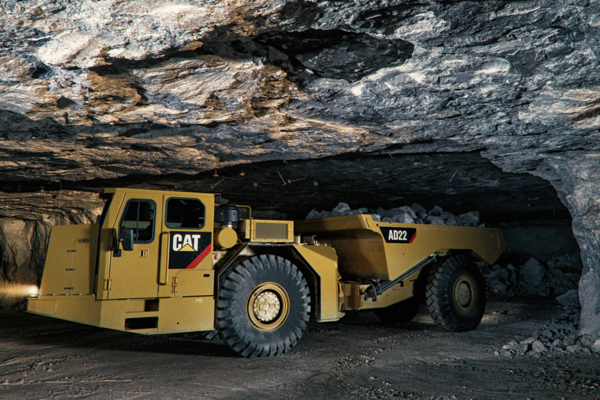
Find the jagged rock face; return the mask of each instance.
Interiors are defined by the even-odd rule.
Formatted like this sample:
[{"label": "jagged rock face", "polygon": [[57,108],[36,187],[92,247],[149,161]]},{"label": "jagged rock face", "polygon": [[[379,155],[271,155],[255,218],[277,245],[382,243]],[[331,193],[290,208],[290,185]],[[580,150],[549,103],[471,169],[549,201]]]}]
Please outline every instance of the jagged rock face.
[{"label": "jagged rock face", "polygon": [[594,333],[600,330],[600,263],[600,155],[594,154],[578,154],[578,157],[566,156],[557,156],[545,161],[542,168],[538,168],[535,173],[551,182],[556,189],[562,201],[568,208],[573,218],[572,224],[574,235],[580,246],[583,265],[582,277],[579,283],[579,295],[581,306],[581,315],[580,328],[583,333]]},{"label": "jagged rock face", "polygon": [[[478,150],[508,170],[530,171],[550,153],[577,149],[598,150],[599,109],[597,62],[599,18],[597,2],[461,2],[443,3],[385,2],[252,2],[153,2],[8,2],[1,14],[3,55],[0,63],[3,152],[2,167],[12,179],[26,179],[34,169],[40,179],[66,177],[70,180],[113,177],[138,173],[193,172],[239,163],[275,159],[314,158],[355,151],[426,152]],[[45,161],[43,169],[32,158]]]},{"label": "jagged rock face", "polygon": [[[56,181],[79,182],[95,179],[89,186],[134,175],[145,181],[164,174],[194,174],[235,165],[277,160],[312,160],[349,153],[405,154],[479,152],[505,171],[534,174],[551,182],[573,218],[573,229],[581,250],[585,270],[579,287],[584,331],[598,330],[600,227],[598,220],[600,136],[600,77],[597,73],[600,50],[600,4],[597,0],[479,1],[428,2],[400,1],[271,1],[241,2],[159,1],[150,3],[127,1],[8,1],[0,11],[0,170],[4,181],[33,185]],[[406,175],[418,176],[419,170],[413,168]]]}]

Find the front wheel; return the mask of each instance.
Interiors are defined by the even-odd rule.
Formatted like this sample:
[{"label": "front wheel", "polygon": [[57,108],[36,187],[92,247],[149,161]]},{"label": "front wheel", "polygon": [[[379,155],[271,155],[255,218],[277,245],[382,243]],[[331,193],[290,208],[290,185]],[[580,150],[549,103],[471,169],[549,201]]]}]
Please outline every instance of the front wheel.
[{"label": "front wheel", "polygon": [[478,326],[484,314],[486,302],[485,289],[485,281],[479,269],[470,257],[458,255],[449,258],[442,263],[434,266],[430,271],[426,287],[427,305],[433,320],[439,325],[447,329],[457,332],[473,330]]},{"label": "front wheel", "polygon": [[244,357],[254,357],[278,355],[289,351],[302,336],[306,329],[310,310],[310,298],[309,289],[305,279],[296,266],[284,258],[273,255],[262,255],[249,258],[232,269],[227,275],[222,283],[217,303],[217,327],[224,342],[234,351]]}]

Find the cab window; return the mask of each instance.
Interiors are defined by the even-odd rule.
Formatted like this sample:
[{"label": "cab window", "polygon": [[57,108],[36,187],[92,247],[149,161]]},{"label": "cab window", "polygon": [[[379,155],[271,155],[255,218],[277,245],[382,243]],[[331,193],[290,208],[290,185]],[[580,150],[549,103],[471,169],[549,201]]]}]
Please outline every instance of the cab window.
[{"label": "cab window", "polygon": [[126,230],[133,230],[134,243],[149,243],[153,241],[154,237],[154,224],[156,212],[156,204],[150,200],[130,200],[127,204],[120,224],[119,237],[123,237]]},{"label": "cab window", "polygon": [[202,202],[197,199],[183,198],[168,198],[166,205],[166,226],[171,229],[199,229],[204,227],[205,223],[205,208]]}]

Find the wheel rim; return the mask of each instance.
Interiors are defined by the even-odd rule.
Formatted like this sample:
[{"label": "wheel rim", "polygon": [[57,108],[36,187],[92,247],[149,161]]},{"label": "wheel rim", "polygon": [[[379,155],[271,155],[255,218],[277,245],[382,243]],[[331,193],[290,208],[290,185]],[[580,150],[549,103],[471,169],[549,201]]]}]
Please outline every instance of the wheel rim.
[{"label": "wheel rim", "polygon": [[471,278],[467,276],[461,276],[456,282],[454,286],[454,301],[456,305],[459,310],[466,313],[471,311],[474,307],[476,302],[477,294],[475,284]]},{"label": "wheel rim", "polygon": [[281,327],[288,317],[290,308],[289,297],[286,291],[279,285],[273,282],[266,282],[257,286],[249,297],[247,305],[247,315],[253,326],[261,331],[273,331]]}]

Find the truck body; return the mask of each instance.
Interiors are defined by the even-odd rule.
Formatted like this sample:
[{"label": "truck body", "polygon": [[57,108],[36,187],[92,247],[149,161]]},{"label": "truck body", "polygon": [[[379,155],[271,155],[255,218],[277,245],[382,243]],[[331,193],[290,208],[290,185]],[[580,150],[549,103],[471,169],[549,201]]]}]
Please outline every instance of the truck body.
[{"label": "truck body", "polygon": [[[340,320],[348,310],[380,309],[382,319],[393,319],[423,301],[420,290],[441,291],[435,277],[449,261],[469,264],[467,272],[454,283],[444,284],[454,297],[458,312],[462,300],[465,315],[477,308],[476,323],[471,322],[467,329],[475,328],[481,318],[481,299],[485,307],[485,290],[468,260],[494,262],[506,247],[499,229],[386,223],[377,221],[370,215],[353,215],[295,222],[253,219],[249,208],[247,218],[239,218],[240,207],[220,203],[220,195],[213,194],[113,188],[104,190],[105,208],[97,224],[53,227],[38,295],[28,299],[28,312],[101,327],[143,334],[161,334],[215,330],[232,349],[243,356],[275,355],[288,351],[303,334],[309,317],[320,322]],[[464,326],[447,325],[452,330],[464,330]]]}]

